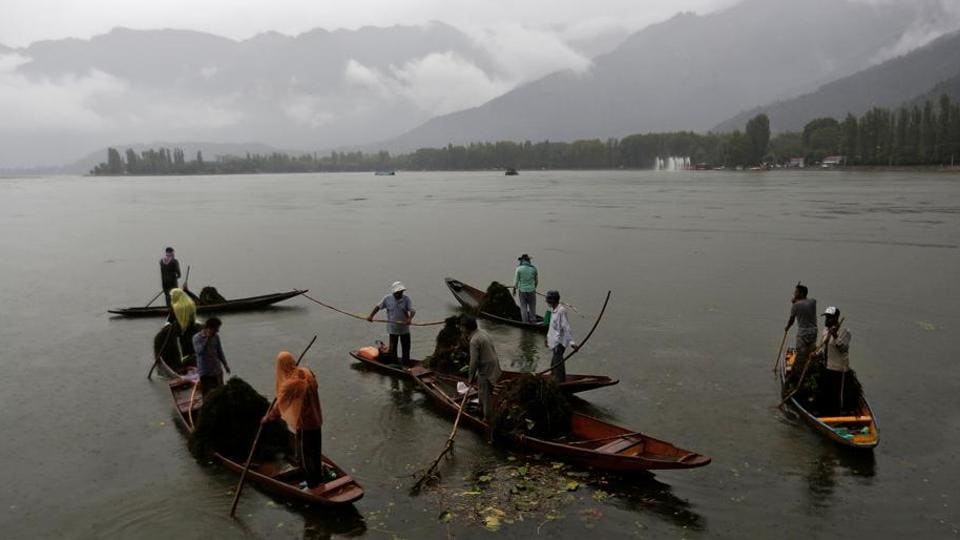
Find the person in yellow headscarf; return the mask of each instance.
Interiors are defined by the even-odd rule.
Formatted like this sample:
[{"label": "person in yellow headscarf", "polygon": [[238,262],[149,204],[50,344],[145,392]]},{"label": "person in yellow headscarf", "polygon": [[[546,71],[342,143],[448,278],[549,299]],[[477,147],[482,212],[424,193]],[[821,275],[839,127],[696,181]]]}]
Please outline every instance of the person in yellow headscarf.
[{"label": "person in yellow headscarf", "polygon": [[323,418],[316,379],[312,371],[304,367],[298,367],[292,354],[284,350],[276,356],[276,401],[263,417],[262,423],[283,419],[290,431],[298,435],[301,457],[306,476],[305,490],[310,490],[317,487],[322,482],[322,438],[321,434]]},{"label": "person in yellow headscarf", "polygon": [[196,323],[197,309],[194,300],[183,290],[179,288],[175,288],[170,290],[171,304],[171,315],[167,321],[177,324],[181,351],[181,356],[188,356],[194,354],[192,343],[192,339]]}]

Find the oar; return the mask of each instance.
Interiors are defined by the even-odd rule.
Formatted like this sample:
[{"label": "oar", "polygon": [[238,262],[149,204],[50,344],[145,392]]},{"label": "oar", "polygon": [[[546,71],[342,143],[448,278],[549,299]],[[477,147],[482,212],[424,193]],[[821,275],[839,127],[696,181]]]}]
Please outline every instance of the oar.
[{"label": "oar", "polygon": [[188,285],[189,278],[190,272],[190,265],[188,265],[187,270],[185,276],[184,283],[184,287],[185,289]]},{"label": "oar", "polygon": [[[828,333],[826,338],[821,346],[809,354],[799,380],[795,388],[785,397],[783,399],[777,407],[781,407],[800,390],[803,381],[809,367],[812,362],[814,357],[827,347],[833,334]],[[838,330],[845,319],[841,318],[837,326]]]},{"label": "oar", "polygon": [[144,307],[149,307],[157,298],[165,292],[161,288],[161,291],[156,294]]},{"label": "oar", "polygon": [[448,438],[442,450],[438,456],[420,477],[411,489],[411,492],[418,493],[425,483],[431,479],[436,477],[436,471],[443,457],[448,453],[453,451],[454,440],[458,430],[458,425],[470,393],[470,385],[473,379],[469,379],[467,383],[468,388],[460,404],[451,433]]},{"label": "oar", "polygon": [[[245,480],[251,464],[253,456],[263,428],[263,424],[259,423],[255,437],[252,444],[239,481],[236,490],[229,516],[234,517],[235,513]],[[301,354],[297,360],[296,366],[299,366],[301,361],[306,353],[317,339],[316,334]],[[277,401],[276,395],[267,410],[270,411]]]},{"label": "oar", "polygon": [[[160,360],[160,355],[155,353],[154,363],[152,364],[147,376],[148,380],[151,379],[153,372],[157,365]],[[171,332],[167,332],[162,346],[160,349],[160,353],[164,351],[168,343]]]},{"label": "oar", "polygon": [[[609,301],[612,292],[608,290],[605,300],[596,320],[588,333],[577,348],[565,357],[562,360],[558,365],[562,365],[581,349],[591,337],[601,320]],[[551,367],[535,374],[537,375],[543,375],[558,366],[550,366]]]},{"label": "oar", "polygon": [[773,371],[775,374],[779,365],[785,344],[789,331],[785,330],[777,355],[775,364],[773,368]]}]

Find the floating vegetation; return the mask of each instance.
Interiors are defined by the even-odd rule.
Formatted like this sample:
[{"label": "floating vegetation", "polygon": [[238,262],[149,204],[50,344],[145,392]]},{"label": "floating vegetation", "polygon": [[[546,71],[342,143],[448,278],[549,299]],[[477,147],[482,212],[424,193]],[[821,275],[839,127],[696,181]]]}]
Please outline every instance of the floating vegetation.
[{"label": "floating vegetation", "polygon": [[517,433],[523,433],[546,439],[558,437],[569,432],[572,412],[568,399],[554,379],[533,375],[518,378],[511,381],[498,402],[497,407],[492,423],[493,436],[495,441],[508,441]]},{"label": "floating vegetation", "polygon": [[517,320],[521,320],[521,314],[520,310],[508,288],[498,282],[494,281],[488,286],[483,302],[480,306],[480,310],[486,313],[509,319]]},{"label": "floating vegetation", "polygon": [[515,457],[511,456],[512,463],[485,469],[463,479],[465,483],[455,487],[438,486],[427,493],[437,498],[441,509],[436,516],[438,522],[454,526],[460,524],[482,527],[490,531],[498,531],[507,526],[528,521],[540,523],[564,519],[569,515],[574,515],[586,522],[595,521],[603,516],[603,512],[592,505],[605,500],[611,495],[600,489],[584,489],[585,483],[606,485],[605,477],[574,469],[564,463],[544,461],[535,456],[519,465]]},{"label": "floating vegetation", "polygon": [[445,373],[460,373],[465,372],[469,365],[469,353],[467,340],[461,329],[459,316],[451,316],[444,320],[444,326],[439,332],[436,338],[435,352],[424,359],[424,365],[433,370]]},{"label": "floating vegetation", "polygon": [[[196,423],[194,432],[190,435],[188,446],[191,453],[199,459],[208,457],[215,452],[234,460],[245,461],[263,416],[269,407],[269,402],[248,384],[238,377],[232,377],[227,383],[206,395]],[[279,452],[286,450],[289,445],[289,433],[282,422],[271,422],[264,425],[257,448],[256,459],[271,460]]]}]

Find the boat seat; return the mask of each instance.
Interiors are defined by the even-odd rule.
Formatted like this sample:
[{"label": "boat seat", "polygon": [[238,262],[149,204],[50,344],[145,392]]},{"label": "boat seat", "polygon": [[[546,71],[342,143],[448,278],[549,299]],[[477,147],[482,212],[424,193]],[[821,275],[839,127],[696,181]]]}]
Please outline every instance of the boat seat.
[{"label": "boat seat", "polygon": [[322,492],[327,492],[338,488],[352,481],[352,478],[348,475],[345,474],[329,482],[319,485],[314,491],[318,490]]},{"label": "boat seat", "polygon": [[873,420],[871,416],[867,415],[868,416],[848,416],[826,417],[822,417],[816,418],[821,422],[829,424],[832,423],[859,423],[872,422]]},{"label": "boat seat", "polygon": [[632,438],[619,439],[599,447],[594,450],[594,451],[603,453],[616,454],[640,443],[642,441],[631,437]]}]

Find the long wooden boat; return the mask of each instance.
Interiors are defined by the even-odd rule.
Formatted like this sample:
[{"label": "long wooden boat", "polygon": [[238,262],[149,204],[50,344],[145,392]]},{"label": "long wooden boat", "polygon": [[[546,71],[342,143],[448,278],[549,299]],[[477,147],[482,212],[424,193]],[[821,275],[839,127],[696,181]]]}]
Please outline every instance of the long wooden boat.
[{"label": "long wooden boat", "polygon": [[502,317],[485,312],[479,309],[486,295],[486,292],[466,284],[458,280],[447,277],[445,283],[458,302],[465,308],[478,316],[488,320],[545,334],[547,331],[547,325],[543,323],[543,318],[537,315],[538,323],[528,323],[521,320],[511,319]]},{"label": "long wooden boat", "polygon": [[[412,377],[411,368],[424,368],[421,360],[411,359],[409,364],[405,366],[381,362],[377,347],[364,347],[350,352],[351,356],[359,361],[364,365],[372,368],[380,372],[394,376],[407,378]],[[604,375],[589,375],[567,374],[564,382],[560,383],[560,388],[568,395],[618,384],[619,380]],[[509,380],[521,377],[528,373],[502,370],[502,380]],[[466,376],[450,375],[466,383]]]},{"label": "long wooden boat", "polygon": [[[197,313],[219,313],[256,310],[263,309],[273,304],[290,299],[308,292],[308,290],[301,290],[295,289],[290,291],[229,300],[222,303],[213,304],[197,305]],[[134,307],[110,309],[109,313],[125,317],[159,317],[169,313],[169,308],[164,305],[149,307]]]},{"label": "long wooden boat", "polygon": [[[305,471],[296,463],[284,457],[272,461],[252,464],[247,474],[247,479],[253,484],[266,491],[288,500],[309,504],[328,506],[348,505],[363,497],[365,491],[349,474],[326,456],[322,456],[322,460],[325,467],[336,474],[334,478],[310,490],[304,490],[299,485],[305,478]],[[195,420],[202,406],[202,398],[199,392],[195,390],[199,377],[194,367],[175,370],[160,360],[158,366],[163,374],[173,378],[168,382],[177,413],[176,419],[188,433],[192,433]],[[238,473],[242,473],[244,464],[217,453],[213,457],[227,468]]]},{"label": "long wooden boat", "polygon": [[[801,400],[791,396],[786,402],[806,422],[827,438],[843,446],[861,449],[871,449],[879,445],[879,433],[876,418],[865,397],[861,393],[857,404],[841,415],[827,416],[818,416],[803,406]],[[790,348],[786,353],[779,371],[779,375],[782,393],[786,391],[785,384],[787,374],[793,369],[796,362],[796,352]],[[852,372],[848,372],[848,377],[856,377]]]},{"label": "long wooden boat", "polygon": [[[570,433],[562,438],[552,440],[542,439],[527,435],[515,435],[512,442],[520,450],[547,455],[574,464],[599,470],[624,473],[661,469],[687,469],[705,466],[711,462],[711,458],[677,447],[670,443],[579,413],[573,412]],[[424,392],[437,405],[452,416],[456,416],[462,397],[457,391],[458,379],[440,374],[421,368],[411,368],[411,374]],[[489,431],[489,425],[480,417],[478,412],[467,406],[460,421],[478,430]],[[475,395],[476,389],[471,387],[470,392]]]}]

